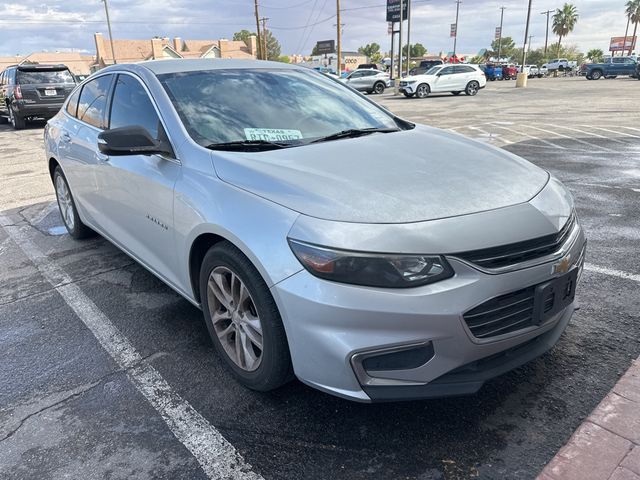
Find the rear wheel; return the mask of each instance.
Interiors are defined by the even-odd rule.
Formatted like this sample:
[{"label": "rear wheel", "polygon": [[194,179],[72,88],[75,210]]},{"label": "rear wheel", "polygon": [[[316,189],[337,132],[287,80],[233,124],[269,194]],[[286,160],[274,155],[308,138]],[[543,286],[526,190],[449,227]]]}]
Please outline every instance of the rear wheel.
[{"label": "rear wheel", "polygon": [[293,374],[287,339],[279,312],[266,284],[259,273],[246,256],[228,242],[222,242],[212,247],[204,257],[199,279],[202,307],[207,327],[217,352],[239,382],[250,389],[261,391],[268,391],[283,385],[293,378]]},{"label": "rear wheel", "polygon": [[94,235],[94,232],[89,228],[80,220],[75,203],[66,179],[59,165],[54,172],[53,180],[57,201],[62,219],[67,230],[70,236],[76,239],[82,239]]},{"label": "rear wheel", "polygon": [[379,94],[383,94],[385,90],[385,84],[382,82],[377,82],[374,86],[374,93]]},{"label": "rear wheel", "polygon": [[415,93],[418,98],[426,98],[430,93],[430,88],[428,84],[424,83],[418,86]]},{"label": "rear wheel", "polygon": [[471,96],[475,96],[478,92],[480,88],[480,84],[476,81],[472,81],[467,84],[465,91],[466,95]]},{"label": "rear wheel", "polygon": [[8,106],[9,114],[9,121],[12,125],[15,130],[20,130],[25,128],[26,124],[25,119],[14,111],[12,106]]}]

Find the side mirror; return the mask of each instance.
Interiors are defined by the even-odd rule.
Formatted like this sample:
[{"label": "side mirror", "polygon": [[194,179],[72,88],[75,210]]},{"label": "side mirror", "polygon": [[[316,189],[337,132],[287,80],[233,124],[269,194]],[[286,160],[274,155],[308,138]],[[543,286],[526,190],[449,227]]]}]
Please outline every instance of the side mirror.
[{"label": "side mirror", "polygon": [[164,154],[169,156],[173,156],[173,151],[167,142],[159,141],[153,138],[149,132],[144,128],[139,126],[128,126],[104,131],[98,135],[98,147],[101,153],[111,156],[134,155],[141,155]]}]

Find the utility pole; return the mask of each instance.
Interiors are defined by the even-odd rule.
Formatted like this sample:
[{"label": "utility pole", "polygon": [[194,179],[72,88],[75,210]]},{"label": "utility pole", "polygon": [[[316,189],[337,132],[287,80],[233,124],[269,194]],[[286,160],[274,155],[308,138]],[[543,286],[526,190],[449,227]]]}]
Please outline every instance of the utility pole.
[{"label": "utility pole", "polygon": [[410,40],[411,18],[411,0],[407,0],[407,54],[406,71],[406,75],[409,76],[411,52],[410,49],[411,45]]},{"label": "utility pole", "polygon": [[259,17],[258,0],[254,0],[255,6],[255,15],[257,34],[257,50],[258,48],[257,55],[258,59],[262,59],[262,43],[260,25]]},{"label": "utility pole", "polygon": [[336,0],[337,16],[337,69],[337,73],[340,78],[341,75],[341,31],[342,27],[341,23],[341,19],[340,0]]},{"label": "utility pole", "polygon": [[528,37],[529,35],[529,28],[531,11],[532,1],[533,0],[529,0],[528,5],[528,12],[527,16],[525,33],[523,51],[522,63],[521,64],[524,71],[524,65],[526,64],[526,60],[527,52],[526,50]]},{"label": "utility pole", "polygon": [[455,31],[454,41],[453,52],[453,58],[457,57],[456,56],[457,40],[458,29],[459,11],[459,6],[461,2],[461,0],[456,0],[456,10]]},{"label": "utility pole", "polygon": [[402,57],[403,41],[403,27],[404,19],[403,14],[404,0],[400,0],[400,12],[399,39],[398,43],[399,45],[398,74],[398,79],[401,79],[403,70],[403,61]]},{"label": "utility pole", "polygon": [[263,23],[262,24],[263,48],[262,53],[263,60],[268,60],[268,49],[267,34],[266,21],[270,19],[268,17],[264,17],[259,20]]},{"label": "utility pole", "polygon": [[107,23],[109,36],[112,55],[114,64],[116,64],[117,63],[116,58],[113,41],[112,31],[111,26],[109,13],[108,6],[108,0],[103,0],[104,5],[105,9]]},{"label": "utility pole", "polygon": [[498,42],[499,42],[498,47],[498,59],[497,57],[498,64],[501,60],[501,44],[502,34],[503,24],[504,10],[507,8],[503,6],[499,8],[501,11],[500,28]]},{"label": "utility pole", "polygon": [[554,10],[549,10],[545,12],[541,12],[542,15],[546,15],[546,34],[545,39],[544,54],[544,58],[546,62],[547,56],[548,41],[549,31],[549,16],[553,11]]}]

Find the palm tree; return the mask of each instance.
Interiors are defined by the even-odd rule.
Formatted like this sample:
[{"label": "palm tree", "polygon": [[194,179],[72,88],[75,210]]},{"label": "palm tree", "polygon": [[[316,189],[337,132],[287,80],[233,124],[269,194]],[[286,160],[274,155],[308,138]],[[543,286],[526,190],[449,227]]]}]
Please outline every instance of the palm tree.
[{"label": "palm tree", "polygon": [[[635,42],[634,42],[640,20],[640,0],[629,0],[626,5],[626,13],[628,17],[634,24],[634,32],[632,38],[631,46],[629,48],[628,55],[631,55]],[[626,43],[626,37],[625,40]]]},{"label": "palm tree", "polygon": [[[579,15],[576,7],[572,4],[565,3],[562,9],[557,9],[553,17],[552,31],[559,37],[558,43],[557,56],[560,57],[560,47],[562,38],[567,36],[575,28]],[[640,0],[629,0],[633,2]]]},{"label": "palm tree", "polygon": [[593,49],[589,51],[588,51],[586,55],[588,59],[590,59],[593,63],[597,63],[603,59],[604,54],[602,50],[600,49]]}]

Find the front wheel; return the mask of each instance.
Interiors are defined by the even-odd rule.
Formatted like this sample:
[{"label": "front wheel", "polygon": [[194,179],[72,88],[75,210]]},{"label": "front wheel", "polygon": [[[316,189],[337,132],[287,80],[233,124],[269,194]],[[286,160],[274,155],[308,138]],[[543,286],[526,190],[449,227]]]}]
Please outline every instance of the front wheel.
[{"label": "front wheel", "polygon": [[54,172],[53,181],[59,210],[66,228],[70,236],[78,240],[92,236],[95,233],[80,220],[75,202],[70,190],[68,183],[59,165]]},{"label": "front wheel", "polygon": [[474,96],[477,95],[478,91],[479,91],[480,87],[479,83],[476,81],[472,81],[467,84],[465,91],[466,95],[470,96]]},{"label": "front wheel", "polygon": [[598,70],[596,70],[592,72],[591,75],[592,80],[599,80],[602,76],[602,72]]},{"label": "front wheel", "polygon": [[385,86],[383,82],[377,82],[374,86],[374,93],[379,94],[383,94],[385,90]]},{"label": "front wheel", "polygon": [[253,264],[238,249],[228,242],[222,242],[210,248],[203,260],[199,279],[202,307],[207,327],[216,350],[235,377],[242,385],[253,390],[266,391],[278,388],[293,378],[293,373],[287,339],[280,315],[274,300],[266,284]]},{"label": "front wheel", "polygon": [[430,88],[428,84],[423,83],[418,86],[416,90],[416,96],[419,98],[426,98],[430,93]]}]

